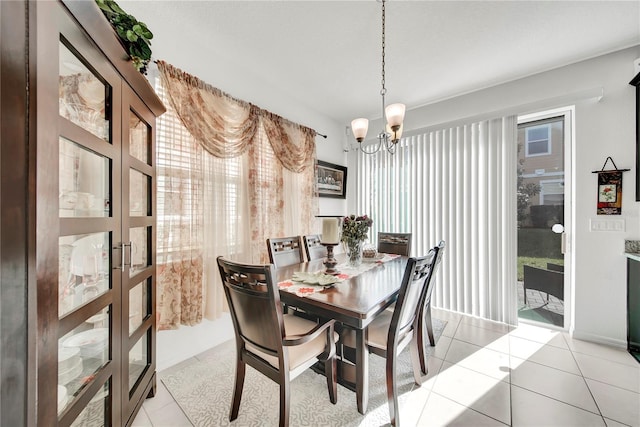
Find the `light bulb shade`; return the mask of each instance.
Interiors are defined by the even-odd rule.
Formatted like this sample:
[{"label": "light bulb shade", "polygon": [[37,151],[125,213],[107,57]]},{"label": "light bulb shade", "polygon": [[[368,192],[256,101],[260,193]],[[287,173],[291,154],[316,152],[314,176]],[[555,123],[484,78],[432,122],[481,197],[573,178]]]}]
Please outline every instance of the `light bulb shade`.
[{"label": "light bulb shade", "polygon": [[403,124],[401,123],[398,129],[394,132],[389,124],[386,125],[386,130],[389,135],[392,142],[396,142],[401,138],[403,130]]},{"label": "light bulb shade", "polygon": [[387,122],[392,129],[396,126],[400,126],[403,121],[405,113],[405,105],[400,103],[395,103],[397,104],[392,104],[387,106],[385,110],[385,114],[386,116]]},{"label": "light bulb shade", "polygon": [[355,138],[358,142],[362,142],[366,136],[368,129],[369,120],[365,118],[356,118],[351,123],[352,131]]}]

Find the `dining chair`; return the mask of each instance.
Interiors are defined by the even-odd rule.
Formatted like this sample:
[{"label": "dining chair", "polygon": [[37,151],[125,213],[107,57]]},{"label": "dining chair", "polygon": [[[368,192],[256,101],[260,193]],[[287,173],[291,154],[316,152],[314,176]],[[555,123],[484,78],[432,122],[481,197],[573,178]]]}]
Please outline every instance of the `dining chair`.
[{"label": "dining chair", "polygon": [[236,347],[236,372],[234,389],[229,419],[233,422],[238,416],[247,365],[251,366],[278,384],[280,390],[279,423],[281,427],[289,425],[290,400],[290,381],[299,375],[319,360],[324,362],[328,390],[331,403],[337,403],[336,352],[336,341],[337,335],[334,331],[335,319],[317,323],[300,317],[282,313],[278,287],[274,280],[275,269],[273,265],[250,265],[237,263],[227,260],[220,256],[217,261],[225,294],[230,310],[235,333]]},{"label": "dining chair", "polygon": [[421,371],[425,376],[427,373],[427,361],[424,344],[425,340],[425,328],[427,333],[430,345],[435,347],[435,341],[433,331],[431,312],[431,296],[434,288],[433,277],[436,273],[441,262],[445,247],[445,241],[441,240],[438,245],[431,250],[435,252],[435,259],[431,268],[429,284],[426,290],[423,294],[422,300],[419,305],[420,309],[417,337],[418,339],[418,348]]},{"label": "dining chair", "polygon": [[276,268],[304,262],[302,248],[299,236],[292,236],[294,237],[274,238],[267,239],[267,244],[270,261]]},{"label": "dining chair", "polygon": [[[420,318],[418,325],[418,330],[417,334],[419,358],[421,370],[425,376],[427,373],[427,359],[424,346],[425,340],[425,330],[431,346],[435,346],[435,339],[433,333],[433,329],[431,313],[431,297],[433,290],[433,286],[429,285],[423,295],[422,300],[419,305],[422,308],[419,314]],[[431,250],[435,253],[435,259],[430,273],[433,277],[437,271],[442,259],[444,253],[445,243],[442,239],[438,245]],[[393,311],[395,306],[393,305],[386,310]],[[430,278],[430,284],[432,279]]]},{"label": "dining chair", "polygon": [[[399,426],[399,411],[396,378],[396,372],[397,358],[403,349],[409,345],[415,383],[419,386],[422,384],[420,358],[418,350],[418,334],[420,319],[421,303],[430,284],[432,267],[437,257],[436,249],[432,249],[425,257],[410,258],[407,263],[395,307],[393,311],[385,310],[377,316],[367,328],[365,336],[367,348],[370,352],[386,359],[386,373],[387,395],[391,425]],[[342,333],[341,342],[344,346],[355,348],[356,344],[355,332],[351,329],[345,328]]]},{"label": "dining chair", "polygon": [[308,261],[325,258],[327,255],[327,248],[321,244],[321,239],[319,235],[315,234],[316,235],[307,235],[303,236],[303,240],[306,256]]},{"label": "dining chair", "polygon": [[378,232],[378,252],[381,253],[397,254],[399,255],[410,256],[412,233],[400,233]]}]

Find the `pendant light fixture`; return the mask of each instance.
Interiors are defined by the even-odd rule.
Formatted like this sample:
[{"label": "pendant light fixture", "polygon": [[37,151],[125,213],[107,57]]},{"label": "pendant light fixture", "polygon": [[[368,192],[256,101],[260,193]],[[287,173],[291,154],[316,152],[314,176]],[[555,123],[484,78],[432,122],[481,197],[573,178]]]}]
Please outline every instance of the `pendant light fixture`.
[{"label": "pendant light fixture", "polygon": [[385,0],[381,0],[382,6],[382,62],[381,83],[382,87],[380,93],[382,100],[382,110],[387,122],[386,126],[378,135],[378,143],[366,149],[362,145],[367,133],[369,121],[365,118],[359,118],[355,119],[351,122],[352,132],[362,151],[367,154],[373,154],[384,148],[392,154],[395,153],[396,144],[401,137],[403,129],[403,121],[405,113],[405,104],[397,103],[386,106],[385,101],[386,90],[385,81],[385,40],[386,32],[385,11]]}]

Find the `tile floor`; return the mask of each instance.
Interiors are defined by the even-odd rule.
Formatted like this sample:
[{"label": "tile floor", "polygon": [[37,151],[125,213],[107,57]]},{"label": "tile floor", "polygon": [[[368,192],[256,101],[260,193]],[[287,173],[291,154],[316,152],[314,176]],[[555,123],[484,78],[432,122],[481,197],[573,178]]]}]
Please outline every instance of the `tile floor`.
[{"label": "tile floor", "polygon": [[[404,426],[506,426],[640,426],[640,364],[624,350],[572,339],[566,333],[525,324],[513,329],[501,324],[433,309],[433,316],[448,321],[447,325],[429,361],[429,373],[422,387],[413,389],[400,409]],[[187,427],[192,425],[159,380],[157,396],[145,402],[133,425],[160,427]]]}]

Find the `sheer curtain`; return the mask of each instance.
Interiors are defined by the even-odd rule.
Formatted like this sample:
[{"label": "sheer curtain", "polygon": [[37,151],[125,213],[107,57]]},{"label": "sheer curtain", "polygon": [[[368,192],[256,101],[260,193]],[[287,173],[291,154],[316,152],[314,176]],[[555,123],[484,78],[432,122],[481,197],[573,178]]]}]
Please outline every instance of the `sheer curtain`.
[{"label": "sheer curtain", "polygon": [[161,62],[155,88],[167,108],[167,112],[158,119],[157,145],[158,207],[158,324],[161,329],[172,329],[181,324],[194,325],[204,318],[215,319],[224,311],[224,299],[215,257],[222,255],[237,261],[251,263],[268,263],[266,241],[268,237],[311,233],[315,228],[318,203],[315,187],[315,132],[246,103],[234,99],[197,79]]},{"label": "sheer curtain", "polygon": [[511,116],[432,131],[402,139],[395,155],[382,151],[374,155],[357,154],[357,211],[369,213],[375,221],[371,236],[377,236],[377,231],[408,232],[413,233],[411,254],[423,255],[440,240],[446,240],[446,248],[441,271],[436,280],[433,302],[435,306],[510,324],[517,323],[516,264],[516,189],[517,117]]},{"label": "sheer curtain", "polygon": [[[178,324],[193,325],[202,321],[203,313],[203,276],[204,210],[205,198],[210,194],[205,189],[204,168],[204,150],[196,145],[189,134],[172,111],[168,111],[157,120],[157,160],[156,164],[157,184],[157,256],[158,273],[157,282],[158,295],[157,300],[158,326],[161,330],[175,328]],[[166,95],[161,85],[157,85],[156,90],[161,99],[166,102]]]}]

